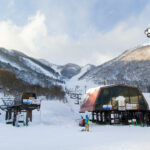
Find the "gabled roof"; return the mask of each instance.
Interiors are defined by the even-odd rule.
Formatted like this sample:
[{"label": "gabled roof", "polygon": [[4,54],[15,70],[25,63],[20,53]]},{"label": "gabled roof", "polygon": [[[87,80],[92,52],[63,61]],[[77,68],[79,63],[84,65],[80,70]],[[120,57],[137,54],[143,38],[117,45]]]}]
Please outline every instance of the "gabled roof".
[{"label": "gabled roof", "polygon": [[[120,86],[134,88],[138,89],[139,93],[142,95],[143,95],[139,89],[138,87],[128,85],[122,84],[114,84],[110,85],[105,85],[94,88],[92,88],[88,90],[87,91],[84,97],[81,101],[80,103],[81,105],[80,110],[81,112],[88,111],[94,111],[95,109],[95,104],[99,95],[100,91],[104,88],[110,88]],[[148,105],[148,104],[144,96],[143,97],[143,98],[146,104]]]}]

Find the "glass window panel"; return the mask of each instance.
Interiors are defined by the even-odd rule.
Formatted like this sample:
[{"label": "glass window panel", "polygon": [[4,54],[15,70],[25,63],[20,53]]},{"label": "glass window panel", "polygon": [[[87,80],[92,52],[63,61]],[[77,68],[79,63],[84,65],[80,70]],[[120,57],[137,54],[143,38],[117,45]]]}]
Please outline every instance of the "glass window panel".
[{"label": "glass window panel", "polygon": [[125,102],[127,103],[136,104],[140,104],[142,108],[146,108],[147,106],[145,102],[144,103],[144,99],[143,97],[137,88],[132,87],[120,86],[115,86],[117,87],[102,88],[100,93],[99,94],[98,98],[96,102],[96,107],[98,108],[102,107],[102,105],[112,104],[113,106],[113,108],[117,108],[118,103],[117,103],[116,99],[118,96],[122,96],[125,97]]},{"label": "glass window panel", "polygon": [[138,96],[131,96],[130,99],[130,103],[133,104],[138,104],[139,103],[138,100]]},{"label": "glass window panel", "polygon": [[101,102],[100,103],[104,105],[106,104],[110,104],[110,92],[109,88],[104,88],[106,89],[102,89],[101,100]]},{"label": "glass window panel", "polygon": [[144,99],[142,95],[139,95],[139,102],[140,104],[144,104]]}]

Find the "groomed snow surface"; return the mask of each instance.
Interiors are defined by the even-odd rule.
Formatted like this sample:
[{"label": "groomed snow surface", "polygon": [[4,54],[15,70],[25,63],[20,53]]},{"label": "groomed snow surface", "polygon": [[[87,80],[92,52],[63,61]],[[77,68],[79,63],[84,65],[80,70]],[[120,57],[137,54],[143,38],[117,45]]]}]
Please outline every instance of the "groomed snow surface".
[{"label": "groomed snow surface", "polygon": [[12,127],[2,124],[0,130],[0,149],[3,150],[11,150],[9,149],[16,150],[149,150],[150,144],[149,140],[150,138],[150,132],[149,128],[122,126],[103,126],[92,124],[90,127],[90,132],[83,132],[79,130],[81,129],[77,125],[71,124],[69,126],[65,124],[60,126],[49,125],[49,126],[45,125],[41,125],[19,128]]},{"label": "groomed snow surface", "polygon": [[[70,100],[69,103],[63,103],[54,99],[53,101],[42,101],[41,111],[33,111],[33,123],[26,127],[14,127],[1,122],[0,125],[0,150],[150,150],[150,127],[130,126],[119,126],[99,125],[90,123],[90,132],[81,131],[83,127],[79,127],[78,125],[81,114],[77,113],[79,106],[74,104],[74,102]],[[1,121],[3,117],[5,116],[1,115]]]}]

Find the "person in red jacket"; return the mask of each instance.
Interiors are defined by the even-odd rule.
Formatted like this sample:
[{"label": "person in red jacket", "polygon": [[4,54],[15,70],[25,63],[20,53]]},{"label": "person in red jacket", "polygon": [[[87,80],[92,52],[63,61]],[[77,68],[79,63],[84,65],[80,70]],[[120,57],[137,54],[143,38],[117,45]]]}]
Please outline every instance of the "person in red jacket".
[{"label": "person in red jacket", "polygon": [[81,116],[81,120],[79,124],[79,126],[80,126],[84,127],[85,125],[85,118],[84,120],[83,116]]}]

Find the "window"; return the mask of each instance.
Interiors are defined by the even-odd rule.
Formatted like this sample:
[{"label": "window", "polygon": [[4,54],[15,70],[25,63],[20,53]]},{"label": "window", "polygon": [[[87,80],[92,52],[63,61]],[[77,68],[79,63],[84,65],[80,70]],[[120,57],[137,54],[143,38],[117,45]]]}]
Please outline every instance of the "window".
[{"label": "window", "polygon": [[130,103],[133,104],[138,104],[139,102],[139,94],[140,94],[138,90],[139,89],[133,88],[129,88],[130,99]]},{"label": "window", "polygon": [[118,96],[122,96],[125,97],[125,101],[128,102],[129,102],[129,92],[128,87],[120,86],[116,86],[118,87],[112,87],[111,89],[111,93],[112,97],[111,98],[113,102]]},{"label": "window", "polygon": [[99,107],[101,105],[102,108],[102,105],[110,105],[111,103],[110,90],[109,88],[104,88],[102,89],[101,89],[97,100],[96,103],[97,107]]}]

